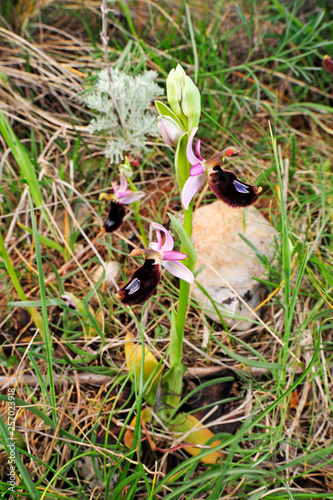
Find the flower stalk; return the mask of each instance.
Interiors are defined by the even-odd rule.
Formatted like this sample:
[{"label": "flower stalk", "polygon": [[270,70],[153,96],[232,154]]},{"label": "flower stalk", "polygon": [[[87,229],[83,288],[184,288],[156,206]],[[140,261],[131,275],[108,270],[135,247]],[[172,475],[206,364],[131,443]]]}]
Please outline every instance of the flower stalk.
[{"label": "flower stalk", "polygon": [[[185,325],[187,315],[189,300],[190,284],[182,279],[179,286],[179,300],[177,313],[172,315],[172,320],[170,338],[170,352],[169,356],[170,360],[170,369],[165,377],[168,387],[168,392],[167,403],[171,408],[175,408],[180,403],[183,381],[183,377],[185,370],[182,361],[182,353]],[[183,227],[188,237],[191,238],[192,228],[193,202],[191,202],[187,210],[184,211],[184,223]],[[188,258],[184,263],[192,273],[194,270],[195,262]],[[183,244],[180,251],[184,252],[186,250]]]},{"label": "flower stalk", "polygon": [[[182,347],[183,341],[185,324],[187,313],[189,297],[190,287],[189,283],[182,281],[180,281],[179,296],[178,310],[176,320],[176,328],[178,335],[178,358],[175,363],[180,365],[181,361]],[[192,228],[193,202],[190,203],[188,210],[184,210],[184,228],[189,238],[191,238]],[[193,272],[194,270],[194,264],[187,259],[184,264]],[[183,245],[182,250],[183,252]]]},{"label": "flower stalk", "polygon": [[[190,165],[186,155],[186,151],[189,135],[198,124],[201,111],[200,94],[195,84],[186,74],[179,64],[176,69],[171,70],[167,79],[167,96],[170,107],[156,103],[157,110],[164,116],[157,119],[165,125],[161,134],[167,144],[177,146],[175,156],[175,169],[178,186],[181,194],[186,181],[189,177]],[[189,301],[190,285],[188,281],[180,280],[178,310],[173,309],[170,336],[169,358],[170,368],[163,380],[167,387],[167,406],[172,409],[176,407],[180,400],[185,369],[182,363],[182,350],[185,325]],[[184,222],[179,235],[182,242],[181,252],[188,253],[192,229],[193,202],[191,200],[184,212]],[[197,256],[193,258],[188,257],[183,264],[193,273]],[[196,254],[192,244],[192,254]],[[182,126],[178,127],[180,119]],[[184,232],[187,237],[184,242]],[[182,130],[184,135],[179,136]]]},{"label": "flower stalk", "polygon": [[[148,246],[149,242],[147,237],[141,220],[140,213],[140,199],[133,203],[133,210],[134,214],[140,234],[144,246]],[[133,192],[136,189],[132,180],[128,178],[129,185]]]}]

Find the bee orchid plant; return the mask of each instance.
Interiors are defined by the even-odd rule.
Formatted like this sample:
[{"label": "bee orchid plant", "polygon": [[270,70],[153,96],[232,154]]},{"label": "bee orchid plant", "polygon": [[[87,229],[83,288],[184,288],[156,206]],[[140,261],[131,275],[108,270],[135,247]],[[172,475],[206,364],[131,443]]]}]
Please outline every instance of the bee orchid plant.
[{"label": "bee orchid plant", "polygon": [[[159,101],[155,102],[158,113],[158,129],[167,146],[175,147],[175,172],[184,210],[184,220],[183,225],[169,213],[172,227],[182,242],[181,251],[174,250],[174,238],[161,224],[152,223],[151,228],[156,231],[156,241],[149,242],[149,248],[133,250],[129,256],[143,256],[145,260],[143,265],[134,272],[125,286],[118,291],[117,296],[125,305],[132,306],[143,303],[155,293],[162,276],[162,267],[180,279],[178,308],[172,307],[172,318],[170,330],[169,369],[164,375],[156,359],[143,346],[135,345],[132,336],[127,337],[126,351],[127,367],[134,378],[139,376],[141,363],[144,357],[143,381],[145,386],[149,386],[149,391],[143,391],[143,396],[150,405],[158,408],[157,400],[158,389],[160,385],[165,395],[163,409],[159,413],[167,423],[170,429],[177,431],[190,431],[186,438],[189,443],[205,444],[208,438],[212,438],[214,434],[205,435],[195,417],[175,412],[181,400],[182,382],[185,369],[182,363],[182,349],[185,324],[189,300],[190,285],[194,282],[193,272],[196,262],[196,254],[191,239],[192,226],[193,198],[206,179],[214,194],[225,203],[233,207],[245,207],[257,201],[260,188],[243,182],[232,172],[222,168],[226,157],[237,155],[239,151],[231,146],[205,160],[201,155],[199,139],[193,151],[193,143],[198,127],[201,112],[200,93],[193,81],[186,74],[179,64],[176,69],[172,69],[167,78],[167,95],[169,106]],[[121,204],[140,194],[129,194],[123,180],[120,188],[114,187],[115,203]],[[215,461],[222,456],[212,452],[205,461]],[[145,413],[147,422],[151,419],[152,410]],[[191,433],[193,426],[200,429]]]}]

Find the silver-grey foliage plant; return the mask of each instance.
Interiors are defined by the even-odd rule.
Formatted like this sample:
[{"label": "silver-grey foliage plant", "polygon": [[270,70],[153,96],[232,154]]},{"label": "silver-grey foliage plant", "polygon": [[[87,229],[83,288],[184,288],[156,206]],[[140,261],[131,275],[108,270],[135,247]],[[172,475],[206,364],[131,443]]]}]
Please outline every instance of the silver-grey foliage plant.
[{"label": "silver-grey foliage plant", "polygon": [[108,133],[109,138],[104,153],[111,163],[120,163],[128,153],[135,155],[147,149],[145,144],[148,138],[157,136],[156,116],[148,109],[155,98],[163,94],[163,89],[156,84],[155,80],[158,74],[154,71],[146,71],[142,74],[131,76],[114,67],[111,71],[111,82],[108,76],[107,70],[103,70],[99,73],[97,81],[87,95],[83,95],[83,100],[88,106],[99,113],[89,124],[89,133]]}]

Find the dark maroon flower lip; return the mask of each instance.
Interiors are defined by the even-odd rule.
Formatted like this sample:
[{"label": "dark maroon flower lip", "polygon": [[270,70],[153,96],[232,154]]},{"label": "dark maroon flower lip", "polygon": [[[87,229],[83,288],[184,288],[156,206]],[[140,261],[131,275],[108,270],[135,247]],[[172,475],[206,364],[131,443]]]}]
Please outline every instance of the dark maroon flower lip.
[{"label": "dark maroon flower lip", "polygon": [[258,187],[240,181],[236,175],[232,172],[227,170],[223,170],[220,166],[215,166],[209,176],[209,185],[215,196],[231,207],[246,207],[253,204],[257,201],[260,190]]},{"label": "dark maroon flower lip", "polygon": [[104,224],[105,231],[109,233],[116,231],[121,225],[123,221],[126,211],[124,205],[116,201],[112,200],[111,203],[109,212],[108,217]]},{"label": "dark maroon flower lip", "polygon": [[132,275],[129,282],[124,287],[120,289],[116,295],[124,304],[131,306],[140,304],[146,301],[154,294],[161,279],[161,265],[153,259],[147,259],[142,266],[137,269]]}]

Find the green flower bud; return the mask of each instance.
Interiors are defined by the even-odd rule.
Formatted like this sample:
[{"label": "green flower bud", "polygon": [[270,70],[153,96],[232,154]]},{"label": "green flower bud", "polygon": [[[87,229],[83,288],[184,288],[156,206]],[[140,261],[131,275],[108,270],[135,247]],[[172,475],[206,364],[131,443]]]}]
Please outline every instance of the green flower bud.
[{"label": "green flower bud", "polygon": [[194,127],[198,126],[199,121],[201,112],[201,104],[200,93],[198,89],[194,83],[186,74],[185,79],[185,84],[182,93],[182,99],[181,103],[183,112],[188,119],[188,131],[191,132]]},{"label": "green flower bud", "polygon": [[182,95],[181,91],[181,87],[176,77],[175,70],[176,69],[172,69],[169,73],[166,83],[167,90],[167,94],[168,102],[173,112],[179,117],[182,115],[180,104],[181,97]]},{"label": "green flower bud", "polygon": [[127,163],[126,163],[119,165],[119,172],[120,176],[127,178],[131,178],[133,175],[133,171],[131,165]]},{"label": "green flower bud", "polygon": [[186,74],[184,70],[180,64],[177,64],[177,66],[175,72],[175,76],[180,86],[181,90],[183,89],[185,84],[185,80]]}]

